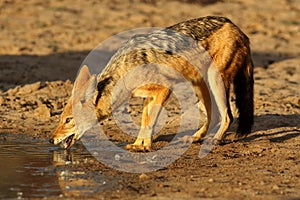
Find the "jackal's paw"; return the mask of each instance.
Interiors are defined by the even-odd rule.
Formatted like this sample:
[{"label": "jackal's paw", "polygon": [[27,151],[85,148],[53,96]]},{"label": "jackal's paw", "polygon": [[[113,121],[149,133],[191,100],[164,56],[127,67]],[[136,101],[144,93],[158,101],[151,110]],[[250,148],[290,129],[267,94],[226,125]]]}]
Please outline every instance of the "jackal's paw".
[{"label": "jackal's paw", "polygon": [[136,152],[147,152],[151,151],[151,147],[150,146],[138,145],[133,144],[129,144],[125,146],[125,149]]},{"label": "jackal's paw", "polygon": [[222,142],[223,143],[227,143],[225,144],[230,143],[231,143],[235,142],[239,140],[242,140],[243,138],[244,137],[240,137],[237,133],[233,132],[227,132],[224,136],[224,138]]},{"label": "jackal's paw", "polygon": [[206,127],[202,127],[201,129],[196,132],[193,136],[193,142],[202,142],[206,135],[207,129]]},{"label": "jackal's paw", "polygon": [[215,145],[219,145],[223,143],[223,140],[218,139],[214,138],[213,137],[212,143]]},{"label": "jackal's paw", "polygon": [[191,140],[195,143],[198,143],[203,141],[204,138],[202,137],[193,136],[193,140]]}]

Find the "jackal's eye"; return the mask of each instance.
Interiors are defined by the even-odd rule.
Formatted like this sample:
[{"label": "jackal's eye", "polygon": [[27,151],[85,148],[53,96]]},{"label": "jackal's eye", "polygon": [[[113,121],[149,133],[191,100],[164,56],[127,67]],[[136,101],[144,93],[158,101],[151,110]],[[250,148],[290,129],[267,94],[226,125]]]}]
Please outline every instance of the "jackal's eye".
[{"label": "jackal's eye", "polygon": [[71,117],[67,117],[65,121],[65,123],[69,123],[73,118]]}]

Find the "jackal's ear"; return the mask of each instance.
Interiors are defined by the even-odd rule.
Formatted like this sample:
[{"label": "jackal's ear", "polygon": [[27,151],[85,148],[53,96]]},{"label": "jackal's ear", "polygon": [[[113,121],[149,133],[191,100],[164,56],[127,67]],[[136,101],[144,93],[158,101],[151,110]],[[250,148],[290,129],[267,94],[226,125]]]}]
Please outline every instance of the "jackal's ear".
[{"label": "jackal's ear", "polygon": [[97,82],[96,76],[94,73],[90,78],[86,84],[86,87],[84,99],[87,101],[88,100],[92,100],[94,104],[94,97],[96,92]]},{"label": "jackal's ear", "polygon": [[87,65],[84,65],[80,70],[76,79],[74,85],[72,93],[76,92],[74,90],[76,89],[77,90],[81,89],[83,85],[85,85],[86,82],[90,79],[91,75],[90,73]]},{"label": "jackal's ear", "polygon": [[84,65],[80,70],[76,79],[76,81],[78,84],[79,85],[83,85],[90,79],[91,75],[87,65]]}]

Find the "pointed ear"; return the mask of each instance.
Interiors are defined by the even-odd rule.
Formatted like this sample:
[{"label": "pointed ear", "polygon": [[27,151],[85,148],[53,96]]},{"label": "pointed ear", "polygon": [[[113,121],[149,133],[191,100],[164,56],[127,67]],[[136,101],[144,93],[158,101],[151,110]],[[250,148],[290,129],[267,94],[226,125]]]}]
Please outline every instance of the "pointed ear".
[{"label": "pointed ear", "polygon": [[92,99],[94,104],[94,96],[96,92],[97,82],[96,76],[94,73],[90,78],[86,84],[86,88],[85,95],[84,97],[86,101],[91,99],[91,101]]},{"label": "pointed ear", "polygon": [[76,79],[74,85],[73,89],[72,94],[74,93],[74,89],[78,90],[80,88],[90,79],[91,75],[90,73],[87,65],[84,65],[80,70]]}]

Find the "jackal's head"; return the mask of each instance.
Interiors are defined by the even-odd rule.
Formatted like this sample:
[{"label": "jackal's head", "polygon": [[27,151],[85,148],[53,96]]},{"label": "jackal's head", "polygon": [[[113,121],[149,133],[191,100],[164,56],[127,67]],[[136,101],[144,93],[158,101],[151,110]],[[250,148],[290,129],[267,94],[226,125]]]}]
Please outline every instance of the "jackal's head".
[{"label": "jackal's head", "polygon": [[94,96],[95,98],[96,87],[97,83],[95,74],[91,76],[87,66],[83,66],[74,84],[72,95],[68,101],[61,115],[58,127],[56,129],[53,136],[49,141],[54,144],[60,144],[63,148],[67,149],[71,147],[76,141],[80,139],[85,131],[89,129],[93,126],[98,122],[95,113]]}]

